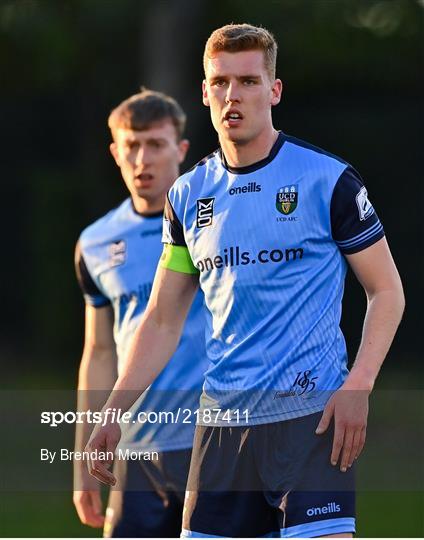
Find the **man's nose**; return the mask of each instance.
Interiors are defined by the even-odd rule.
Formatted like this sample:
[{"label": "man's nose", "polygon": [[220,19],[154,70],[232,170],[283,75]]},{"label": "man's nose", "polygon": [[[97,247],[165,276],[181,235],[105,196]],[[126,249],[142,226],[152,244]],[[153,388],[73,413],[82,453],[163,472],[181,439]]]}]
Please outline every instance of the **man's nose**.
[{"label": "man's nose", "polygon": [[239,89],[237,84],[233,82],[231,82],[228,86],[225,101],[227,102],[225,103],[239,102],[240,98]]},{"label": "man's nose", "polygon": [[135,163],[137,166],[142,165],[148,165],[150,160],[149,153],[146,147],[140,145],[137,152],[136,156]]}]

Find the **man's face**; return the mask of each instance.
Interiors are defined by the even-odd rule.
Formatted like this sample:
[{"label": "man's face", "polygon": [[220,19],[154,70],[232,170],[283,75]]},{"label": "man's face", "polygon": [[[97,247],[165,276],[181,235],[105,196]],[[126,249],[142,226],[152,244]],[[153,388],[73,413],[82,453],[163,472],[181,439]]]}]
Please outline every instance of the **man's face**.
[{"label": "man's face", "polygon": [[179,165],[184,160],[188,147],[188,140],[178,141],[175,127],[169,118],[152,124],[148,129],[141,131],[119,128],[114,131],[114,141],[109,148],[117,164],[120,168],[123,179],[134,201],[138,198],[143,199],[152,207],[165,203],[165,195],[179,174]]},{"label": "man's face", "polygon": [[206,67],[206,78],[203,84],[203,103],[211,109],[212,122],[221,139],[229,140],[237,144],[244,144],[253,140],[265,129],[272,125],[271,116],[271,107],[278,104],[281,98],[282,84],[279,79],[271,81],[265,66],[263,52],[259,50],[232,53],[226,52],[217,52],[213,58],[209,58]]}]

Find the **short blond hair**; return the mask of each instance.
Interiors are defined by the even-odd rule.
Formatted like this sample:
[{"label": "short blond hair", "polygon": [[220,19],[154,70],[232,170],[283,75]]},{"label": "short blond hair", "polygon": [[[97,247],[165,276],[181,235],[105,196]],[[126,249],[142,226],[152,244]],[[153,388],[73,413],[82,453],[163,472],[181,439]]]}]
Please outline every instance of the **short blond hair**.
[{"label": "short blond hair", "polygon": [[153,123],[162,121],[168,119],[172,122],[176,130],[177,140],[181,139],[185,128],[186,120],[186,115],[175,99],[163,93],[151,90],[145,88],[141,88],[141,92],[130,97],[119,104],[110,114],[108,120],[108,125],[111,130],[113,136],[118,128],[129,129],[137,131],[142,131],[150,128]]},{"label": "short blond hair", "polygon": [[262,27],[258,27],[248,24],[229,24],[215,30],[210,36],[206,43],[203,59],[205,74],[208,59],[213,58],[216,53],[224,51],[227,52],[236,52],[252,50],[263,50],[265,67],[271,80],[275,80],[277,51],[278,47],[275,39],[271,32]]}]

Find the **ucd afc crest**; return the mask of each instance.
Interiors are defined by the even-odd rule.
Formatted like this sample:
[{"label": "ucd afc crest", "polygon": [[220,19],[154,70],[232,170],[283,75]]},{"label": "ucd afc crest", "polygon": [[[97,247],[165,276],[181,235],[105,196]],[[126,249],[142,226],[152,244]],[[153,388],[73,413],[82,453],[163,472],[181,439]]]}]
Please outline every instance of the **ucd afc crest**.
[{"label": "ucd afc crest", "polygon": [[278,193],[276,195],[276,207],[279,212],[285,215],[292,213],[296,208],[298,204],[298,192],[297,185],[288,185],[290,186],[285,186],[279,189]]}]

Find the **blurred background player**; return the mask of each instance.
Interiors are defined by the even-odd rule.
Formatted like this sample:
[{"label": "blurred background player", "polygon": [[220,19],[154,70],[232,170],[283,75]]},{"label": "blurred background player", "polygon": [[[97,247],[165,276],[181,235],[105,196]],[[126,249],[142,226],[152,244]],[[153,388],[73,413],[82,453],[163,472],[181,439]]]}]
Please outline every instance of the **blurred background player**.
[{"label": "blurred background player", "polygon": [[[108,122],[113,139],[110,149],[130,194],[128,199],[83,231],[76,248],[76,271],[85,299],[85,340],[79,375],[79,410],[100,410],[122,367],[130,339],[146,307],[162,248],[161,239],[163,212],[166,194],[179,173],[179,167],[186,155],[189,143],[182,138],[186,117],[178,103],[169,96],[145,89],[124,101],[110,113]],[[74,462],[74,503],[81,521],[93,527],[104,527],[104,536],[169,537],[178,536],[181,528],[182,504],[191,451],[194,423],[130,423],[124,432],[120,448],[148,452],[159,451],[159,461],[115,461],[114,471],[118,479],[116,487],[110,492],[108,507],[104,518],[98,482],[87,473],[86,463],[79,461]],[[202,312],[202,295],[197,294],[177,348],[171,362],[135,405],[133,411],[177,411],[179,407],[193,409],[197,408],[205,368],[204,323]],[[83,449],[93,426],[77,425],[76,450]]]},{"label": "blurred background player", "polygon": [[[137,330],[125,368],[106,406],[127,408],[132,403],[124,393],[130,379],[143,390],[167,362],[166,354],[200,283],[209,312],[207,320],[207,350],[210,363],[205,376],[200,424],[196,429],[183,518],[183,536],[245,537],[272,535],[277,529],[283,537],[351,536],[355,530],[354,463],[365,443],[369,396],[400,321],[404,306],[403,288],[385,238],[383,228],[357,172],[344,160],[274,129],[270,110],[280,102],[283,82],[275,76],[277,43],[266,29],[244,24],[224,26],[212,33],[205,47],[204,62],[203,103],[210,108],[212,122],[219,136],[220,148],[178,179],[168,194],[164,227],[165,247],[146,314]],[[352,369],[348,372],[346,345],[340,326],[344,282],[348,263],[364,289],[368,301],[361,342]],[[104,427],[96,426],[87,447],[88,451],[111,445],[119,436],[119,425],[110,423]],[[95,476],[113,483],[113,477],[100,460],[92,459],[89,468]],[[211,422],[210,408],[222,410],[223,414]]]}]

